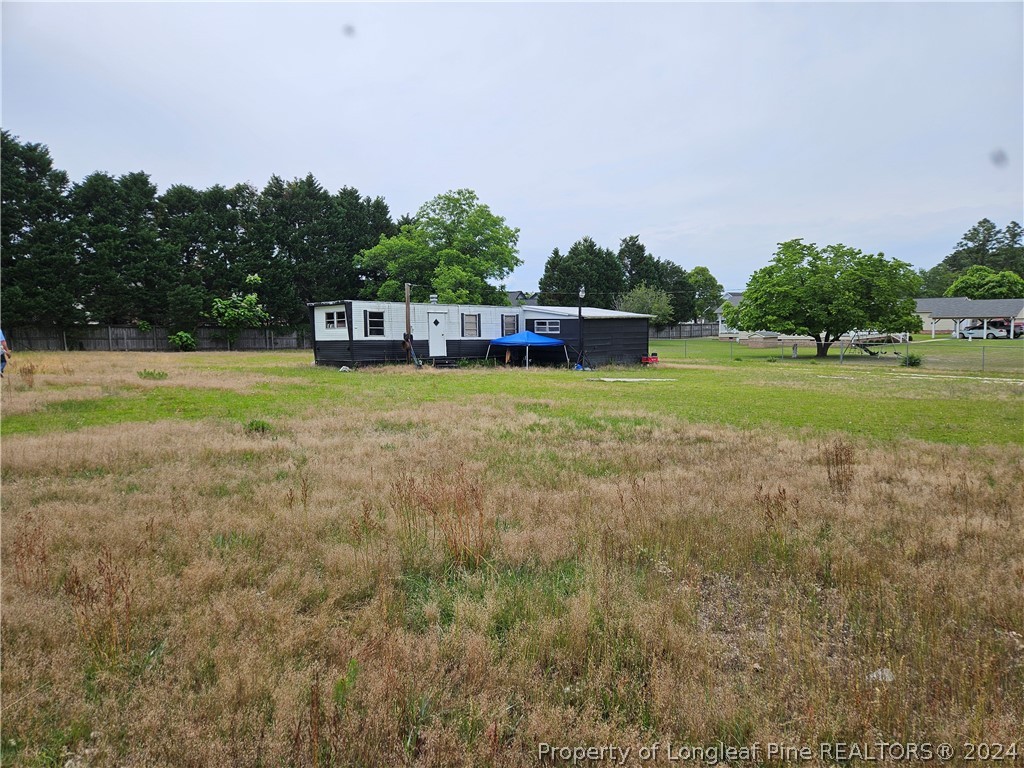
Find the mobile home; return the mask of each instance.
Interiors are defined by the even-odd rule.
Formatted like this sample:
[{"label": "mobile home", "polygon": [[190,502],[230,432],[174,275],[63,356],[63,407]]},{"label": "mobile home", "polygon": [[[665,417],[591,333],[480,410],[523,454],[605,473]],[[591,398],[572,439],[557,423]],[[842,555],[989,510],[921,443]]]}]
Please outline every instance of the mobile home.
[{"label": "mobile home", "polygon": [[[430,303],[412,303],[408,306],[413,348],[419,359],[435,361],[485,358],[490,340],[528,330],[564,341],[573,360],[577,358],[580,333],[579,317],[582,311],[575,307],[465,305]],[[325,365],[354,365],[405,361],[407,357],[403,342],[406,332],[406,304],[402,302],[347,300],[309,303],[315,363]],[[588,361],[596,365],[610,362],[637,363],[648,353],[648,315],[583,307],[583,342]],[[564,351],[548,352],[539,349],[530,356],[538,362],[565,362]]]}]

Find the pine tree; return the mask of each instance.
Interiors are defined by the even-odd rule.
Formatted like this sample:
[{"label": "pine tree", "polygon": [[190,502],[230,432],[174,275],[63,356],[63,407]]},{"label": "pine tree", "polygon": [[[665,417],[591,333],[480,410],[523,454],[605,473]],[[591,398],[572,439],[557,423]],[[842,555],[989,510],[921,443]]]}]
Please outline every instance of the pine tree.
[{"label": "pine tree", "polygon": [[78,302],[79,294],[75,256],[70,244],[68,191],[71,186],[66,172],[55,168],[47,146],[22,142],[4,129],[2,136],[1,160],[0,245],[3,279],[0,291],[5,326],[14,327],[25,325],[69,325],[82,320],[84,315]]}]

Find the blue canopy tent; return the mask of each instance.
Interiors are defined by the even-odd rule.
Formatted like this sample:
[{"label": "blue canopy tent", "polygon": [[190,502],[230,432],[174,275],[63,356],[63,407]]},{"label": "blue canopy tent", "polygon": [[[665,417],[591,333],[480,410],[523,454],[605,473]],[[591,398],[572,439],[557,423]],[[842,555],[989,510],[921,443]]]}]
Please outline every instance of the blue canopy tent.
[{"label": "blue canopy tent", "polygon": [[[559,339],[540,335],[527,330],[518,333],[491,340],[488,346],[485,360],[489,357],[491,346],[526,347],[526,367],[529,368],[529,347],[534,346],[552,347],[565,345],[563,341]],[[568,352],[566,351],[567,364],[569,363]]]}]

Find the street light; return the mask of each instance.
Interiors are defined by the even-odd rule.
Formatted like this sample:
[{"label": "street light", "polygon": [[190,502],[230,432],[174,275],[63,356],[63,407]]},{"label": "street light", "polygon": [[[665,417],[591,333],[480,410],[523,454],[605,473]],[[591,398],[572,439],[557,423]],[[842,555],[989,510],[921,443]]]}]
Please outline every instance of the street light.
[{"label": "street light", "polygon": [[584,357],[583,348],[584,339],[582,305],[583,300],[586,294],[585,287],[580,285],[578,295],[578,321],[579,331],[578,358],[577,365],[581,368]]}]

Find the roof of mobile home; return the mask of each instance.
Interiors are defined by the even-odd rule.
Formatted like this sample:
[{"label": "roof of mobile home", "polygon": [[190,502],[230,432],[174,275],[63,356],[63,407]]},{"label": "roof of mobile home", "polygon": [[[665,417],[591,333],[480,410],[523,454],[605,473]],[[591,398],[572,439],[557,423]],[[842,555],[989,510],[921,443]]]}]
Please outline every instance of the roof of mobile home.
[{"label": "roof of mobile home", "polygon": [[[653,315],[583,306],[582,311],[583,317],[587,319],[606,319],[649,318]],[[582,308],[574,307],[537,306],[526,306],[522,308],[529,314],[548,314],[563,317],[577,317]]]},{"label": "roof of mobile home", "polygon": [[[566,307],[527,305],[500,305],[452,304],[416,302],[410,302],[414,306],[442,306],[446,307],[459,306],[492,306],[497,309],[521,310],[531,315],[538,314],[550,315],[556,317],[578,317],[581,308],[575,307]],[[653,315],[583,306],[582,311],[584,319],[612,319],[649,318]],[[350,300],[336,300],[334,301],[308,302],[309,307],[341,305]],[[367,303],[405,305],[402,301],[395,302],[381,301],[373,299],[354,299],[353,301]]]}]

